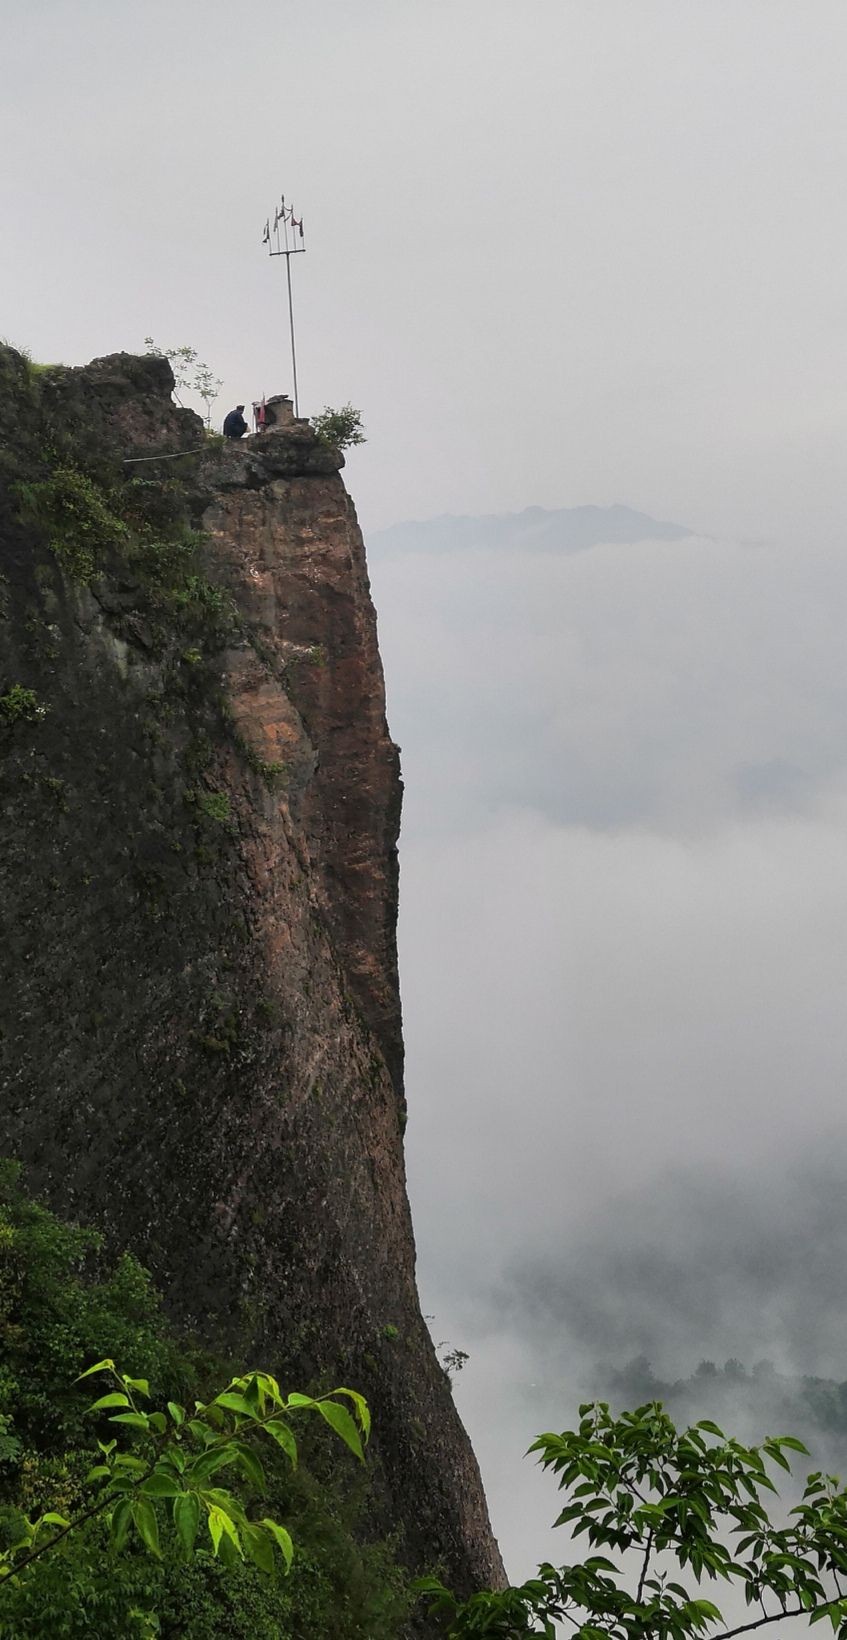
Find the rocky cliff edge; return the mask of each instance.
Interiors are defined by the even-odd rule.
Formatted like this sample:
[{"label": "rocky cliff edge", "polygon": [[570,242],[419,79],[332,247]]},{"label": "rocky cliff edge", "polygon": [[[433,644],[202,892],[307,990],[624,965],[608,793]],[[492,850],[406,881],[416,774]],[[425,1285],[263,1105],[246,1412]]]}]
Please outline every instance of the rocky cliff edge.
[{"label": "rocky cliff edge", "polygon": [[361,533],[339,473],[342,459],[301,422],[226,446],[206,436],[198,417],[173,405],[168,363],[116,354],[82,369],[35,372],[18,354],[0,352],[0,885],[4,921],[0,1149],[23,1159],[29,1181],[57,1209],[101,1226],[113,1244],[130,1246],[152,1270],[174,1317],[219,1347],[287,1373],[360,1386],[375,1410],[373,1513],[381,1525],[400,1525],[411,1565],[441,1566],[460,1588],[500,1581],[502,1573],[475,1461],[419,1311],[403,1159],[402,1045],[395,940],[400,785],[398,755],[386,728],[383,682]]}]

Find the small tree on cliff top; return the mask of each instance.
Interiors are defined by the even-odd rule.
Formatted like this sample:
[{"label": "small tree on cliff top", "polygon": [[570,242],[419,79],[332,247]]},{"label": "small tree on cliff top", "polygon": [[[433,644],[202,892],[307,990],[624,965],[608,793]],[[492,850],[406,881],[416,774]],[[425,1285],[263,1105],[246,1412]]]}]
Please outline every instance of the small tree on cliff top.
[{"label": "small tree on cliff top", "polygon": [[209,366],[199,360],[197,350],[188,345],[162,350],[149,335],[145,340],[146,351],[154,356],[167,358],[173,370],[176,400],[180,403],[179,391],[193,391],[203,400],[205,407],[205,421],[208,429],[211,424],[211,410],[223,384],[221,379],[216,377]]},{"label": "small tree on cliff top", "polygon": [[[803,1443],[789,1436],[766,1439],[760,1447],[746,1447],[706,1419],[680,1433],[657,1401],[615,1419],[604,1402],[581,1406],[579,1430],[540,1436],[532,1447],[542,1466],[555,1472],[567,1501],[555,1524],[568,1525],[574,1538],[584,1535],[591,1550],[609,1550],[615,1559],[598,1552],[564,1569],[542,1564],[537,1577],[524,1585],[459,1601],[434,1579],[421,1580],[420,1590],[433,1599],[433,1614],[442,1617],[451,1640],[515,1640],[528,1635],[554,1640],[560,1623],[579,1640],[721,1640],[765,1629],[783,1636],[788,1619],[804,1617],[809,1625],[826,1619],[840,1640],[847,1640],[847,1493],[833,1476],[811,1473],[799,1504],[787,1513],[788,1525],[776,1525],[763,1505],[763,1493],[777,1494],[766,1463],[790,1470],[786,1449],[806,1453]],[[737,1587],[751,1610],[746,1620],[727,1622],[717,1604],[699,1593],[704,1579]],[[693,1589],[675,1579],[693,1580]]]},{"label": "small tree on cliff top", "polygon": [[349,403],[337,409],[326,406],[320,414],[311,418],[311,425],[321,441],[329,445],[342,450],[366,442],[360,413]]}]

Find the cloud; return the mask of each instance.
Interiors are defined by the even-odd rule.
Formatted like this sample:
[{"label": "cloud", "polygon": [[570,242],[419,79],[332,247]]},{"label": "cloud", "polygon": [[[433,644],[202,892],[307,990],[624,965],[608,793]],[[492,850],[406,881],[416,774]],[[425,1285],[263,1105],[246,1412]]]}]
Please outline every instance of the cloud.
[{"label": "cloud", "polygon": [[[454,554],[397,546],[373,565],[392,726],[403,745],[408,807],[401,842],[401,960],[409,1066],[408,1162],[424,1298],[438,1334],[471,1352],[455,1392],[481,1457],[494,1515],[513,1573],[530,1570],[535,1555],[564,1552],[543,1530],[556,1504],[549,1484],[519,1457],[538,1428],[572,1421],[579,1398],[608,1386],[611,1372],[644,1354],[663,1383],[689,1377],[702,1359],[772,1360],[778,1373],[847,1378],[843,1284],[847,1215],[839,1206],[847,1039],[841,981],[847,965],[847,690],[842,629],[847,569],[834,550],[806,543],[801,551],[692,539],[600,544],[574,555],[475,545]],[[760,1383],[730,1403],[742,1421],[791,1404]]]},{"label": "cloud", "polygon": [[805,544],[802,550],[744,547],[695,539],[602,545],[572,556],[521,548],[474,547],[452,554],[400,547],[373,565],[394,730],[404,745],[408,793],[407,825],[454,833],[507,806],[539,810],[555,821],[599,827],[645,825],[674,833],[703,830],[754,808],[801,810],[845,770],[845,701],[841,615],[847,580],[839,553]]}]

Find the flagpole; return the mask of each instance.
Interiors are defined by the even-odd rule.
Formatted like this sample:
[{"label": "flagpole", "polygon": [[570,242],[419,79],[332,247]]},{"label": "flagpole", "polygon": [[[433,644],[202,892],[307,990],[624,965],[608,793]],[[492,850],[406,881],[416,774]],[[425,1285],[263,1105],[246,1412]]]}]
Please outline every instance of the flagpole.
[{"label": "flagpole", "polygon": [[[303,223],[295,221],[293,207],[285,205],[285,198],[283,194],[281,205],[275,209],[274,231],[276,240],[276,250],[271,246],[268,222],[264,237],[270,256],[284,256],[286,260],[287,286],[294,403],[295,416],[299,419],[299,391],[298,386],[291,267],[291,255],[304,254],[305,246],[296,244],[296,231],[303,240]],[[279,225],[282,221],[282,245],[280,245]],[[292,230],[292,244],[289,243],[289,222]]]},{"label": "flagpole", "polygon": [[291,273],[291,264],[290,260],[291,252],[286,252],[286,260],[288,295],[293,381],[295,417],[299,418],[299,405],[296,360]]}]

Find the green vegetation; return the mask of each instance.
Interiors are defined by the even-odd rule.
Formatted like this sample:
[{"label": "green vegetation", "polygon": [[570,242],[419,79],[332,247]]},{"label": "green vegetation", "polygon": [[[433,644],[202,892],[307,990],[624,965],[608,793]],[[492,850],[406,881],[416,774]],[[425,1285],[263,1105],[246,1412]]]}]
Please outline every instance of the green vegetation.
[{"label": "green vegetation", "polygon": [[341,450],[365,443],[366,439],[362,424],[360,413],[349,403],[337,409],[326,406],[320,414],[311,418],[311,424],[319,439],[328,445]]},{"label": "green vegetation", "polygon": [[149,335],[145,340],[145,348],[150,355],[167,358],[174,374],[175,396],[180,404],[179,392],[183,390],[196,392],[204,403],[206,427],[210,427],[212,406],[216,400],[223,382],[216,377],[209,366],[199,360],[196,349],[188,345],[162,350]]},{"label": "green vegetation", "polygon": [[[266,1373],[240,1374],[219,1394],[222,1368],[169,1333],[147,1275],[130,1255],[108,1262],[97,1234],[63,1224],[20,1192],[15,1166],[0,1165],[0,1576],[0,1640],[48,1634],[78,1640],[177,1634],[191,1640],[292,1640],[327,1634],[342,1640],[391,1640],[399,1634],[410,1602],[390,1544],[358,1542],[355,1522],[368,1410],[353,1391],[314,1397],[284,1394]],[[325,1424],[343,1441],[327,1483],[316,1479],[315,1468],[326,1468],[326,1445],[302,1420]],[[103,1374],[103,1391],[93,1402],[75,1379]],[[297,1443],[306,1461],[293,1469]]]},{"label": "green vegetation", "polygon": [[231,818],[230,801],[227,793],[218,791],[200,791],[195,794],[195,798],[198,809],[208,818],[218,823],[228,823]]},{"label": "green vegetation", "polygon": [[[680,1433],[657,1401],[615,1419],[605,1402],[582,1405],[578,1430],[540,1436],[530,1449],[556,1475],[567,1500],[555,1524],[568,1526],[574,1538],[584,1535],[592,1552],[584,1561],[559,1569],[544,1563],[535,1579],[499,1593],[482,1592],[460,1602],[433,1578],[418,1583],[451,1640],[515,1640],[524,1635],[554,1640],[560,1622],[579,1640],[720,1640],[773,1625],[782,1637],[787,1620],[798,1616],[808,1624],[826,1620],[842,1640],[847,1634],[847,1493],[833,1476],[811,1473],[799,1502],[780,1525],[778,1496],[767,1463],[790,1472],[786,1450],[807,1453],[803,1443],[788,1435],[764,1440],[761,1446],[746,1447],[706,1419]],[[716,1602],[698,1593],[704,1579],[733,1586],[753,1609],[747,1622],[726,1622]],[[775,1511],[769,1516],[762,1499],[773,1495]],[[675,1578],[693,1579],[693,1589]]]},{"label": "green vegetation", "polygon": [[262,780],[270,791],[277,791],[281,786],[287,773],[287,767],[284,762],[264,759],[256,748],[240,731],[233,729],[233,738],[238,751],[246,763]]},{"label": "green vegetation", "polygon": [[17,683],[6,693],[0,696],[0,722],[8,726],[21,722],[33,722],[42,719],[48,710],[40,701],[35,691]]},{"label": "green vegetation", "polygon": [[[371,1423],[367,1405],[359,1393],[342,1388],[316,1398],[294,1392],[284,1399],[274,1377],[257,1371],[234,1379],[207,1404],[195,1400],[192,1411],[170,1399],[165,1410],[146,1411],[141,1402],[150,1398],[149,1381],[122,1373],[110,1357],[93,1364],[78,1377],[104,1376],[107,1387],[88,1409],[92,1413],[108,1411],[107,1423],[119,1426],[109,1441],[99,1440],[85,1483],[94,1493],[74,1520],[49,1510],[33,1521],[24,1518],[19,1539],[0,1551],[0,1578],[17,1576],[98,1515],[108,1524],[111,1548],[119,1552],[135,1532],[142,1547],[161,1560],[161,1505],[165,1500],[180,1549],[189,1557],[194,1553],[201,1521],[208,1529],[213,1555],[229,1566],[246,1557],[270,1575],[276,1570],[275,1551],[281,1552],[286,1572],[291,1570],[294,1548],[288,1529],[268,1517],[250,1519],[234,1491],[211,1483],[226,1470],[242,1472],[254,1493],[266,1494],[267,1476],[256,1446],[256,1436],[269,1436],[296,1468],[297,1442],[292,1425],[305,1410],[319,1413],[362,1463]],[[133,1452],[119,1447],[119,1436],[128,1436]],[[352,1413],[340,1398],[352,1402]],[[7,1436],[13,1450],[18,1444]]]},{"label": "green vegetation", "polygon": [[[201,635],[213,644],[220,644],[235,625],[235,607],[229,593],[202,574],[205,537],[186,522],[183,488],[171,479],[161,483],[135,478],[107,485],[78,468],[66,463],[53,467],[44,479],[20,481],[13,486],[21,516],[44,534],[47,545],[71,580],[85,586],[97,577],[119,568],[124,579],[128,570],[136,582],[140,606],[153,615],[161,642],[171,631]],[[196,658],[197,647],[187,652]]]},{"label": "green vegetation", "polygon": [[128,535],[127,525],[112,509],[99,486],[86,474],[72,466],[59,465],[42,481],[17,483],[16,490],[23,515],[46,531],[49,548],[72,579],[82,584],[89,583],[103,557]]}]

